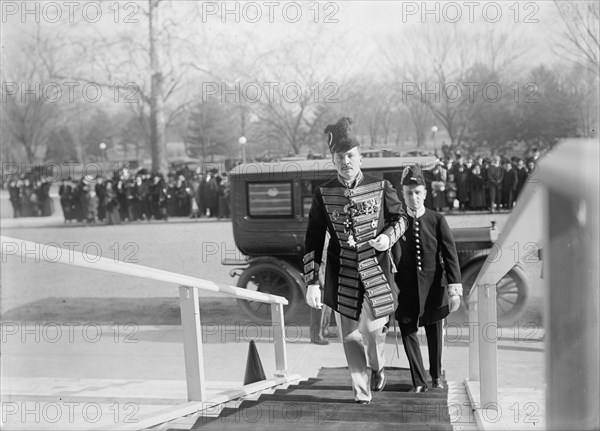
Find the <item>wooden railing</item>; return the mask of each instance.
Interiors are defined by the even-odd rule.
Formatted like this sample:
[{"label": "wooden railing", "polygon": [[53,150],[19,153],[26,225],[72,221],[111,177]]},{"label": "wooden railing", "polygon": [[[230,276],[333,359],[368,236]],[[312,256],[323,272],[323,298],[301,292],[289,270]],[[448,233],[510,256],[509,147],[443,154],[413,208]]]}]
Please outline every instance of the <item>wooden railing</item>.
[{"label": "wooden railing", "polygon": [[498,377],[497,340],[495,331],[497,327],[497,298],[496,285],[514,266],[520,264],[520,260],[515,258],[514,248],[515,244],[521,249],[526,244],[531,243],[542,249],[542,222],[538,222],[539,216],[535,217],[531,214],[540,214],[544,198],[544,191],[539,187],[537,182],[530,182],[525,187],[519,197],[519,203],[513,210],[478,275],[470,292],[469,299],[469,329],[475,333],[470,339],[469,358],[469,381],[480,381],[480,407],[496,410],[498,406]]},{"label": "wooden railing", "polygon": [[[232,286],[222,286],[210,281],[150,267],[94,256],[93,260],[87,256],[50,245],[37,243],[4,236],[0,236],[2,254],[4,259],[11,255],[27,259],[43,260],[52,263],[59,263],[91,270],[101,271],[149,280],[159,281],[179,286],[180,311],[183,331],[187,394],[189,404],[182,409],[171,410],[171,414],[159,412],[158,419],[135,424],[134,428],[151,426],[181,415],[200,410],[207,400],[203,357],[201,325],[199,305],[199,290],[219,293],[241,299],[271,304],[271,310],[275,356],[276,379],[266,381],[263,385],[253,384],[253,388],[258,390],[300,378],[297,376],[288,376],[283,306],[289,303],[284,297],[244,289]],[[240,396],[248,391],[232,391],[232,396],[217,398],[223,403],[236,394]],[[40,250],[42,246],[45,251],[41,253],[31,253],[31,250]],[[215,401],[210,400],[213,405]]]},{"label": "wooden railing", "polygon": [[475,281],[469,297],[469,328],[477,334],[470,337],[469,362],[469,380],[479,382],[480,408],[495,410],[498,406],[498,367],[496,338],[486,337],[485,328],[496,327],[496,283],[519,261],[515,260],[514,247],[532,243],[543,251],[546,390],[546,424],[549,429],[600,429],[600,416],[598,406],[600,390],[596,380],[600,372],[600,294],[599,290],[600,228],[599,151],[600,143],[596,140],[574,140],[560,144],[542,160],[535,175],[530,178],[494,247],[494,255],[487,259]]}]

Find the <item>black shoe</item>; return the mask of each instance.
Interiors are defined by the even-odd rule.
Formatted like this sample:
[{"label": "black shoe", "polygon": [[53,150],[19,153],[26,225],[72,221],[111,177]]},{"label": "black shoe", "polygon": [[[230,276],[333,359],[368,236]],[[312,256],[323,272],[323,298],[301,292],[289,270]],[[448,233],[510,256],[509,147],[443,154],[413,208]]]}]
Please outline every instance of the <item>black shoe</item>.
[{"label": "black shoe", "polygon": [[370,401],[368,400],[356,400],[355,403],[357,404],[366,405],[370,404]]},{"label": "black shoe", "polygon": [[312,338],[311,343],[319,345],[328,345],[329,343],[330,342],[322,337],[318,337],[317,339],[313,339]]},{"label": "black shoe", "polygon": [[378,372],[372,371],[371,380],[371,390],[374,391],[381,391],[384,389],[386,382],[386,377],[384,372],[384,368],[381,368]]},{"label": "black shoe", "polygon": [[444,389],[444,386],[440,378],[434,378],[432,381],[432,388],[437,389]]},{"label": "black shoe", "polygon": [[427,390],[429,389],[425,386],[417,386],[412,390],[416,393],[420,393],[429,391]]}]

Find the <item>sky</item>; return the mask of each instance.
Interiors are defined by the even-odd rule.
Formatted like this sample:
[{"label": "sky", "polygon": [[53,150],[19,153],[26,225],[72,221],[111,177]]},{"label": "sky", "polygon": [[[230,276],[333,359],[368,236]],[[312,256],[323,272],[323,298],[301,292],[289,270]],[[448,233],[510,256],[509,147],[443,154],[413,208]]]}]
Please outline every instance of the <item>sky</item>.
[{"label": "sky", "polygon": [[[223,38],[242,44],[250,41],[265,49],[289,38],[316,39],[320,43],[346,49],[351,47],[353,54],[352,62],[359,68],[369,64],[379,55],[379,45],[390,35],[408,35],[424,27],[434,27],[444,23],[451,23],[466,32],[477,31],[506,31],[524,38],[532,46],[527,58],[530,63],[550,62],[556,59],[550,47],[552,38],[556,37],[559,22],[554,3],[550,1],[514,1],[509,0],[491,1],[333,1],[315,2],[258,1],[244,2],[198,2],[174,0],[161,6],[164,19],[173,22],[172,33],[187,38],[196,38],[200,41],[212,38]],[[111,34],[115,32],[138,32],[143,38],[148,30],[143,10],[147,2],[109,2],[79,1],[79,10],[74,11],[70,20],[68,2],[41,2],[37,13],[23,14],[24,2],[2,1],[2,46],[11,46],[18,38],[19,33],[32,30],[38,18],[51,32],[68,28],[85,38],[89,34]],[[98,10],[96,5],[102,5],[102,16],[95,22]],[[62,15],[62,23],[54,22],[58,10]],[[48,7],[47,3],[56,4],[58,8]],[[79,22],[71,25],[66,20]],[[224,16],[219,14],[228,11]]]}]

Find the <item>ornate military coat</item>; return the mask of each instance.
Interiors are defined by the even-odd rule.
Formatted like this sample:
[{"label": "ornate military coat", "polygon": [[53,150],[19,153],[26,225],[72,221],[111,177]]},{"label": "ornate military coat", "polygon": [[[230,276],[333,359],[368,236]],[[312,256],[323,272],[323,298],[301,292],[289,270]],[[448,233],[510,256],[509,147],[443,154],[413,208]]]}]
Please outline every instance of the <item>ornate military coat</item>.
[{"label": "ornate military coat", "polygon": [[399,289],[398,306],[396,313],[396,317],[400,325],[404,325],[411,328],[432,324],[446,317],[449,313],[446,285],[461,283],[460,264],[452,235],[446,220],[443,215],[426,208],[424,214],[418,218],[408,217],[409,222],[406,231],[395,245],[395,256],[400,255],[400,260],[396,261],[397,273],[395,274],[396,284]]},{"label": "ornate military coat", "polygon": [[390,237],[390,246],[394,244],[403,232],[407,223],[406,216],[395,190],[387,180],[360,174],[355,187],[347,188],[336,178],[318,187],[315,191],[310,212],[305,242],[304,275],[306,284],[318,284],[318,269],[321,262],[326,231],[329,231],[331,237],[327,250],[327,260],[324,287],[324,303],[349,318],[358,320],[361,312],[363,301],[367,299],[376,318],[390,315],[396,308],[396,290],[393,285],[391,250],[385,251],[377,251],[367,242],[383,232]]}]

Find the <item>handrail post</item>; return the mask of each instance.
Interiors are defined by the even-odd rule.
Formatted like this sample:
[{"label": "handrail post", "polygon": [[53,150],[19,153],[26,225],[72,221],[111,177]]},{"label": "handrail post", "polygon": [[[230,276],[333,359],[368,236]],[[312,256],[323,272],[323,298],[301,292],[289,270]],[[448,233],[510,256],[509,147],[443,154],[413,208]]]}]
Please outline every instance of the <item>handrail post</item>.
[{"label": "handrail post", "polygon": [[[478,321],[482,328],[478,328],[479,340],[479,364],[480,386],[480,403],[482,408],[489,409],[498,410],[498,374],[497,351],[497,319],[496,286],[489,284],[477,285],[478,291],[478,300],[479,304],[478,311]],[[492,336],[488,336],[490,328],[494,331]]]},{"label": "handrail post", "polygon": [[479,339],[480,329],[478,321],[478,310],[479,306],[478,301],[478,289],[476,285],[474,285],[468,299],[469,304],[468,311],[469,337],[469,381],[480,381],[479,368]]},{"label": "handrail post", "polygon": [[271,303],[271,311],[273,331],[275,355],[276,367],[275,376],[287,376],[287,360],[286,353],[285,332],[284,319],[283,304],[277,303]]},{"label": "handrail post", "polygon": [[202,338],[202,334],[200,318],[198,289],[194,287],[183,286],[179,286],[181,319],[183,328],[185,365],[188,401],[204,401],[206,397],[205,394],[205,382],[203,358]]},{"label": "handrail post", "polygon": [[[549,246],[544,249],[545,313],[546,406],[546,425],[549,430],[575,429],[600,430],[600,414],[597,403],[600,397],[600,390],[597,382],[600,371],[600,326],[600,303],[598,262],[600,255],[600,231],[598,225],[600,214],[600,204],[598,200],[598,173],[595,181],[587,173],[581,176],[582,183],[572,190],[565,184],[548,184],[548,201],[546,209],[547,225],[544,242]],[[583,163],[583,159],[579,163],[565,166],[577,173]],[[560,174],[555,170],[548,174]]]}]

